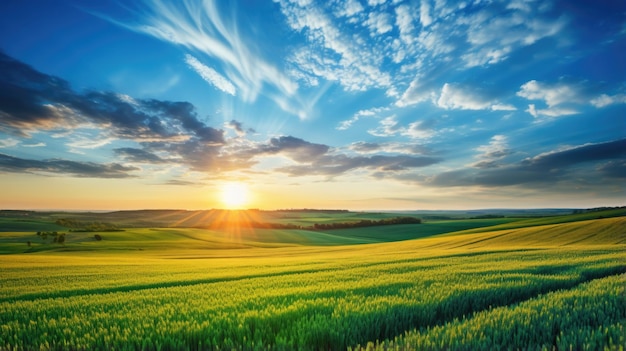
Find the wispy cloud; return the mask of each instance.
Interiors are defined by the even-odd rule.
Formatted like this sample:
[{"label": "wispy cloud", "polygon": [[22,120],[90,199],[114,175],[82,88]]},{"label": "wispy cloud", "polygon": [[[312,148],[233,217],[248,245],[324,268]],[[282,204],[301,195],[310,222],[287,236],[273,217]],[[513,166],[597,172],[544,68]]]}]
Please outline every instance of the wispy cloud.
[{"label": "wispy cloud", "polygon": [[197,73],[206,81],[220,90],[233,96],[237,95],[236,94],[236,89],[232,83],[213,69],[203,64],[197,59],[191,55],[187,54],[185,57],[185,62]]},{"label": "wispy cloud", "polygon": [[138,163],[163,163],[168,162],[157,155],[142,149],[130,148],[118,148],[114,150],[115,154],[123,158],[129,162]]},{"label": "wispy cloud", "polygon": [[46,145],[46,143],[40,142],[39,143],[31,144],[22,144],[23,147],[33,148],[38,147],[45,147]]},{"label": "wispy cloud", "polygon": [[[143,0],[142,5],[134,8],[135,24],[129,24],[103,15],[107,20],[134,31],[146,34],[161,40],[190,49],[202,54],[223,66],[225,74],[224,80],[217,78],[215,70],[202,68],[200,74],[212,84],[230,94],[234,91],[246,102],[254,102],[266,87],[278,91],[284,96],[293,96],[299,87],[278,68],[253,49],[257,45],[252,45],[255,38],[245,38],[238,28],[238,19],[232,17],[235,12],[222,10],[219,6],[227,3],[212,1],[197,1],[171,2],[159,0]],[[224,81],[229,81],[231,85],[225,84]]]},{"label": "wispy cloud", "polygon": [[332,177],[348,173],[355,170],[362,169],[378,172],[388,172],[392,173],[405,171],[410,169],[427,167],[441,161],[440,159],[432,157],[400,155],[389,156],[385,155],[365,156],[358,156],[352,157],[345,155],[328,155],[319,158],[317,164],[304,164],[277,168],[276,171],[286,173],[291,176],[308,176],[315,175]]},{"label": "wispy cloud", "polygon": [[381,120],[377,128],[368,130],[369,134],[380,137],[389,137],[397,135],[405,136],[415,140],[424,140],[429,139],[437,133],[433,128],[435,121],[431,119],[429,120],[418,120],[410,123],[406,126],[401,125],[396,116],[392,115]]},{"label": "wispy cloud", "polygon": [[383,143],[367,142],[361,142],[363,141],[353,143],[347,148],[361,154],[373,154],[381,152],[397,154],[422,155],[431,155],[433,151],[421,144],[413,143],[387,142]]},{"label": "wispy cloud", "polygon": [[377,107],[372,109],[361,110],[354,114],[350,119],[346,120],[340,122],[336,128],[338,130],[347,130],[355,123],[359,120],[364,117],[372,117],[376,116],[382,112],[390,110],[386,107]]}]

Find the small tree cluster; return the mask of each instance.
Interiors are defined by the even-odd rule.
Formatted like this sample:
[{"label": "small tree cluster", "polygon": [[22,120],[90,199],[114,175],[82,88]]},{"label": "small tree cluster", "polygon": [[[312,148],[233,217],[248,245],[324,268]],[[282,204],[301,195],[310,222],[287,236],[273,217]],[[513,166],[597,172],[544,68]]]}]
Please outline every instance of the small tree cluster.
[{"label": "small tree cluster", "polygon": [[66,233],[58,233],[57,231],[47,232],[38,231],[36,234],[41,237],[44,241],[47,240],[48,235],[53,237],[53,242],[62,244],[66,241],[65,240]]}]

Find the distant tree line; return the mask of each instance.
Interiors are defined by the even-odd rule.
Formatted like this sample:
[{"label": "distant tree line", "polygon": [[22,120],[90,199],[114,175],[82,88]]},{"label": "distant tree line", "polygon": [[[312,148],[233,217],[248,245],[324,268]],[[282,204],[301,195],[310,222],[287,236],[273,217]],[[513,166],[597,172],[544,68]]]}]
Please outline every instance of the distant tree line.
[{"label": "distant tree line", "polygon": [[84,222],[73,219],[68,219],[62,218],[57,220],[54,222],[58,225],[70,228],[69,232],[110,232],[125,231],[121,229],[116,225],[112,223],[102,222]]},{"label": "distant tree line", "polygon": [[584,213],[597,212],[601,211],[610,210],[625,209],[626,207],[626,206],[623,206],[619,207],[601,207],[586,209],[574,209],[572,212],[572,214],[580,214]]},{"label": "distant tree line", "polygon": [[471,217],[468,219],[492,219],[501,218],[505,218],[505,216],[504,215],[486,214],[484,215],[480,215]]},{"label": "distant tree line", "polygon": [[343,229],[356,228],[378,226],[394,225],[407,224],[421,224],[421,219],[413,217],[392,217],[394,218],[389,218],[377,220],[363,220],[356,222],[348,222],[326,223],[315,223],[312,229],[317,230],[324,230]]},{"label": "distant tree line", "polygon": [[327,213],[331,214],[336,213],[345,213],[349,212],[349,210],[341,209],[310,209],[305,208],[301,209],[282,209],[274,211],[276,212],[306,212],[323,213]]},{"label": "distant tree line", "polygon": [[313,230],[324,230],[345,229],[367,227],[406,224],[418,224],[422,223],[421,219],[413,217],[394,217],[377,220],[368,220],[366,219],[355,222],[316,223],[309,226],[305,226],[288,223],[266,223],[244,220],[246,221],[217,221],[212,223],[207,227],[214,229],[234,227],[269,229],[290,229]]}]

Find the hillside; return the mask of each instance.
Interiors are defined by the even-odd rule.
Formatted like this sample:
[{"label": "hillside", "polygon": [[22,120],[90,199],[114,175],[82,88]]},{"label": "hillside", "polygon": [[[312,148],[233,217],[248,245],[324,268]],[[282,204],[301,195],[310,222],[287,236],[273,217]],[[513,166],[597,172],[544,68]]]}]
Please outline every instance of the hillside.
[{"label": "hillside", "polygon": [[[513,247],[547,247],[581,245],[626,245],[626,217],[622,217],[582,220],[580,215],[529,220],[483,219],[427,222],[423,224],[386,226],[320,231],[288,229],[267,229],[239,227],[216,229],[188,228],[129,228],[122,231],[108,232],[68,232],[64,235],[65,241],[61,244],[54,242],[52,237],[39,236],[34,232],[0,232],[0,253],[69,252],[167,252],[183,255],[195,255],[210,251],[237,249],[344,246],[349,244],[355,252],[362,249],[353,246],[359,244],[377,244],[377,250],[419,250],[423,252],[432,250],[440,251],[490,248],[497,249]],[[500,229],[509,226],[518,227],[523,223],[528,223],[528,227]],[[363,249],[369,250],[373,246],[367,245]],[[558,223],[539,225],[550,221]]]}]

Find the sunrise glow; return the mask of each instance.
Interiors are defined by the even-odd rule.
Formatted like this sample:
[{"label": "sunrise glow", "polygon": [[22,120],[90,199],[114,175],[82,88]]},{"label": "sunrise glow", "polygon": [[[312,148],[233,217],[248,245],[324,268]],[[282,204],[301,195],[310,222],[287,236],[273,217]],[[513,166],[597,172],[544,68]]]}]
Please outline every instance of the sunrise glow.
[{"label": "sunrise glow", "polygon": [[250,193],[248,187],[245,183],[237,182],[229,182],[221,185],[220,198],[221,202],[226,209],[242,209],[246,207],[249,203],[250,199]]}]

